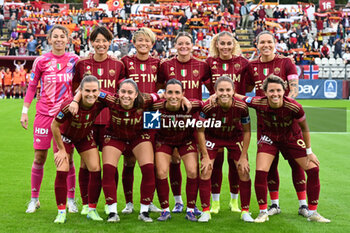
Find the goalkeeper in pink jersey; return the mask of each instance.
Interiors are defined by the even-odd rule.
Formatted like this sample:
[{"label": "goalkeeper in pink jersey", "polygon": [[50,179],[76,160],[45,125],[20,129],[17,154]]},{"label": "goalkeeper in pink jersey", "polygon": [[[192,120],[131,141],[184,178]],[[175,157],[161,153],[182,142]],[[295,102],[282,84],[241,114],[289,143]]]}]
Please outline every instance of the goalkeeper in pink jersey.
[{"label": "goalkeeper in pink jersey", "polygon": [[[27,93],[24,101],[21,119],[21,124],[24,129],[28,129],[28,110],[33,99],[39,82],[41,83],[40,98],[36,105],[36,114],[34,122],[34,140],[33,145],[35,152],[34,161],[32,166],[31,179],[31,200],[26,211],[28,213],[34,213],[40,206],[39,197],[39,193],[43,175],[43,169],[47,156],[47,152],[51,145],[52,135],[50,125],[60,107],[63,102],[72,97],[72,80],[76,63],[79,58],[75,55],[64,51],[68,42],[68,31],[64,26],[56,25],[48,32],[48,42],[52,47],[52,51],[37,58],[34,62]],[[69,212],[78,212],[74,199],[75,191],[75,169],[72,159],[69,163],[70,168],[67,179],[68,199],[68,208]]]}]

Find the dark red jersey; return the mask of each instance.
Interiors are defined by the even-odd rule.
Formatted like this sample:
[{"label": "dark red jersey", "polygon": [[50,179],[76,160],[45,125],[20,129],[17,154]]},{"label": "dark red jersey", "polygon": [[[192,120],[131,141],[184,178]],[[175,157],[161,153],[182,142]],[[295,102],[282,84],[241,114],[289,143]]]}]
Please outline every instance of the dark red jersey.
[{"label": "dark red jersey", "polygon": [[211,106],[208,100],[204,105],[202,109],[201,116],[206,119],[213,119],[221,121],[221,128],[210,127],[205,129],[205,133],[207,138],[211,138],[231,141],[234,143],[240,138],[242,137],[243,133],[242,123],[246,124],[250,122],[248,107],[243,101],[233,97],[232,106],[228,110],[224,110],[221,106]]},{"label": "dark red jersey", "polygon": [[210,79],[210,70],[208,64],[205,62],[193,57],[187,62],[183,63],[179,62],[177,58],[175,57],[171,58],[161,62],[159,71],[158,75],[158,79],[160,83],[165,83],[169,80],[173,78],[180,80],[182,82],[184,89],[184,94],[186,98],[192,98],[202,100],[202,85],[206,80]]},{"label": "dark red jersey", "polygon": [[258,132],[269,137],[272,141],[277,142],[283,142],[290,141],[296,138],[301,136],[301,129],[298,122],[305,120],[305,115],[304,111],[302,107],[299,103],[292,99],[284,96],[283,99],[284,102],[282,107],[275,109],[270,107],[268,103],[267,97],[245,97],[244,100],[246,104],[250,107],[255,108],[258,118],[261,119],[262,124],[258,124]]},{"label": "dark red jersey", "polygon": [[80,104],[77,114],[72,115],[68,108],[72,100],[71,99],[66,101],[62,104],[60,109],[58,113],[55,117],[56,121],[62,124],[60,128],[61,134],[72,141],[73,143],[77,143],[88,135],[92,130],[92,126],[95,120],[99,114],[106,105],[98,101],[89,109],[84,109]]},{"label": "dark red jersey", "polygon": [[[80,59],[76,65],[76,70],[75,74],[73,78],[73,88],[77,88],[79,85],[85,74],[91,74],[97,77],[100,83],[100,88],[104,90],[112,93],[116,93],[118,88],[118,80],[125,78],[125,71],[124,64],[119,60],[110,56],[102,62],[98,62],[94,60],[93,55],[88,56],[90,57]],[[105,125],[109,123],[109,111],[106,107],[101,113],[96,120],[94,124],[100,124]]]},{"label": "dark red jersey", "polygon": [[137,84],[140,91],[144,93],[153,93],[157,92],[156,83],[157,85],[157,75],[159,68],[160,60],[154,57],[150,57],[144,61],[140,60],[134,55],[132,56],[124,56],[121,60],[125,66],[125,78],[130,78],[134,80]]},{"label": "dark red jersey", "polygon": [[154,101],[158,100],[159,96],[156,94],[148,94],[144,96],[144,105],[137,108],[135,106],[131,109],[127,110],[122,107],[120,103],[118,95],[112,95],[103,91],[100,92],[99,100],[104,103],[109,107],[111,116],[111,120],[110,125],[107,130],[107,134],[117,139],[128,141],[134,139],[137,135],[141,135],[143,131],[143,111],[152,105]]},{"label": "dark red jersey", "polygon": [[245,85],[246,81],[250,79],[251,69],[248,68],[249,64],[248,60],[240,56],[234,56],[228,60],[223,60],[219,57],[215,58],[213,57],[208,57],[206,60],[210,68],[212,77],[210,87],[210,94],[214,94],[214,86],[217,79],[221,76],[225,75],[230,77],[234,82],[235,88],[235,92],[243,95],[246,93],[246,89]]},{"label": "dark red jersey", "polygon": [[256,90],[256,96],[265,96],[264,92],[262,88],[263,81],[271,74],[278,76],[284,80],[287,84],[287,89],[284,95],[288,96],[289,90],[289,81],[287,80],[298,78],[296,67],[292,60],[290,58],[279,55],[275,55],[275,57],[272,61],[268,62],[261,62],[260,57],[250,62],[253,76],[247,80],[246,86],[255,86]]},{"label": "dark red jersey", "polygon": [[171,146],[181,145],[185,142],[194,139],[194,132],[197,128],[190,124],[186,126],[187,122],[191,121],[196,122],[199,117],[199,112],[203,104],[202,101],[196,100],[191,100],[192,108],[190,113],[186,113],[186,110],[181,109],[175,112],[166,109],[166,101],[164,100],[159,101],[153,104],[152,110],[159,111],[161,114],[161,129],[156,130],[156,141],[162,143],[160,144],[173,145]]}]

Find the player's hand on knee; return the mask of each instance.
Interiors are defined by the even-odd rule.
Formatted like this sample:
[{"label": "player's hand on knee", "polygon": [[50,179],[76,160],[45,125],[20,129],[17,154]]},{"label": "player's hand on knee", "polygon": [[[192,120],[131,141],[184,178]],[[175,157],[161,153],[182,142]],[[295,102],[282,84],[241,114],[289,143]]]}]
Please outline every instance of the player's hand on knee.
[{"label": "player's hand on knee", "polygon": [[309,167],[310,162],[314,163],[317,167],[318,165],[319,167],[320,163],[317,157],[314,153],[310,153],[312,154],[307,154],[306,165],[306,167]]},{"label": "player's hand on knee", "polygon": [[57,168],[63,165],[66,161],[67,164],[69,160],[68,155],[65,151],[60,151],[54,154],[54,158],[55,164]]},{"label": "player's hand on knee", "polygon": [[245,158],[240,158],[237,164],[238,169],[241,170],[242,173],[249,173],[250,171],[249,163],[247,159]]},{"label": "player's hand on knee", "polygon": [[213,164],[212,166],[212,161],[208,158],[203,158],[201,162],[201,172],[205,174],[209,171],[212,170]]}]

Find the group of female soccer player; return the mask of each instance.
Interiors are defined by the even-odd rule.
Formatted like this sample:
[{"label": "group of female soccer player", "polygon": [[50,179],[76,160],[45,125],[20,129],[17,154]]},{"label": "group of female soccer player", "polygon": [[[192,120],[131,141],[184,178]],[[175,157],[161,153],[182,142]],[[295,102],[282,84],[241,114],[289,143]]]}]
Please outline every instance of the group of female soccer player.
[{"label": "group of female soccer player", "polygon": [[[303,109],[294,99],[298,91],[298,78],[295,66],[290,59],[275,54],[275,40],[273,34],[265,31],[257,36],[257,45],[261,56],[250,63],[240,55],[239,45],[229,32],[218,33],[213,39],[210,50],[211,56],[205,62],[192,57],[192,36],[185,32],[179,32],[175,39],[176,57],[162,61],[148,55],[155,42],[155,35],[150,29],[142,28],[134,33],[132,40],[137,52],[134,56],[126,56],[119,60],[106,55],[113,37],[106,27],[95,27],[90,36],[90,42],[96,53],[81,59],[65,51],[68,40],[68,32],[64,27],[56,25],[50,31],[48,39],[53,51],[36,59],[23,107],[21,121],[23,128],[28,129],[28,110],[39,81],[42,86],[34,123],[34,142],[35,156],[32,168],[32,197],[26,212],[31,214],[40,207],[39,194],[43,173],[43,168],[53,136],[56,170],[55,191],[58,213],[54,223],[64,223],[66,219],[66,208],[73,213],[78,211],[74,198],[75,182],[75,170],[72,158],[74,145],[81,156],[79,183],[83,206],[81,213],[93,220],[102,221],[96,208],[102,186],[106,201],[105,211],[108,215],[107,222],[120,222],[117,208],[118,160],[124,154],[123,183],[126,205],[122,213],[133,213],[133,174],[135,162],[139,163],[142,175],[140,191],[140,213],[138,218],[145,222],[152,222],[148,211],[161,212],[158,221],[170,220],[168,172],[175,200],[174,214],[182,211],[180,160],[184,162],[187,175],[186,193],[187,199],[186,220],[204,222],[210,221],[211,213],[218,213],[220,209],[219,201],[222,178],[223,149],[227,147],[231,198],[230,205],[231,211],[240,211],[242,220],[248,222],[266,222],[269,216],[280,213],[278,198],[279,181],[277,168],[279,151],[292,167],[293,181],[300,204],[299,213],[311,221],[330,222],[316,212],[320,188],[318,172],[319,162],[311,150],[310,138]],[[247,152],[250,140],[250,120],[247,106],[257,109],[258,125],[258,148],[255,187],[260,213],[254,221],[249,212],[251,185]],[[143,113],[148,110],[156,111],[160,116],[162,122],[178,122],[190,119],[203,120],[215,120],[222,123],[220,128],[180,128],[174,124],[170,127],[152,130],[143,130]],[[206,85],[212,96],[206,103],[202,102],[202,84]],[[151,204],[156,188],[162,211]],[[255,87],[257,97],[244,97],[245,93]],[[199,191],[203,212],[199,211],[195,205]],[[267,210],[267,186],[270,191],[272,205]],[[101,181],[101,168],[98,150],[102,151],[103,176]],[[241,211],[238,206],[238,192],[240,192]],[[210,208],[210,193],[212,193],[212,208]],[[159,89],[164,89],[164,93],[156,94]],[[201,154],[199,167],[198,150]],[[308,176],[306,183],[304,169]]]}]

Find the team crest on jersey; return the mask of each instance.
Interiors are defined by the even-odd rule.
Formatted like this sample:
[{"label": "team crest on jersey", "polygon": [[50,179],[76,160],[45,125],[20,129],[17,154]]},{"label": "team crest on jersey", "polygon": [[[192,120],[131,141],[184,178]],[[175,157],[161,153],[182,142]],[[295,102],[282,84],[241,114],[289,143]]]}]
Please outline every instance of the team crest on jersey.
[{"label": "team crest on jersey", "polygon": [[276,67],[274,70],[274,72],[277,76],[280,72],[280,68]]},{"label": "team crest on jersey", "polygon": [[229,70],[228,69],[228,64],[224,63],[222,66],[222,69],[225,71]]},{"label": "team crest on jersey", "polygon": [[152,65],[151,70],[152,68],[152,72],[156,72],[157,71],[157,67],[154,65]]},{"label": "team crest on jersey", "polygon": [[131,65],[129,66],[133,66],[134,63],[132,62],[128,63]]},{"label": "team crest on jersey", "polygon": [[195,69],[193,72],[194,77],[198,77],[199,73],[199,71]]},{"label": "team crest on jersey", "polygon": [[186,77],[187,75],[187,70],[185,69],[181,69],[181,76]]},{"label": "team crest on jersey", "polygon": [[176,73],[172,72],[169,74],[175,76],[175,74]]},{"label": "team crest on jersey", "polygon": [[109,74],[110,76],[114,76],[116,74],[115,70],[111,69],[110,71],[109,69]]},{"label": "team crest on jersey", "polygon": [[264,68],[263,71],[263,73],[266,77],[269,73],[269,68]]},{"label": "team crest on jersey", "polygon": [[238,70],[241,68],[241,65],[237,63],[237,64],[234,65],[234,67],[237,71]]},{"label": "team crest on jersey", "polygon": [[176,69],[174,67],[170,67],[170,70],[173,71]]},{"label": "team crest on jersey", "polygon": [[141,71],[145,71],[146,69],[146,65],[144,64],[140,64],[140,67]]},{"label": "team crest on jersey", "polygon": [[91,66],[88,65],[87,68],[89,71],[91,68]]},{"label": "team crest on jersey", "polygon": [[217,66],[215,65],[210,68],[212,69],[217,69]]},{"label": "team crest on jersey", "polygon": [[257,67],[254,67],[254,71],[257,71]]},{"label": "team crest on jersey", "polygon": [[217,63],[218,62],[214,61],[213,64],[216,65]]},{"label": "team crest on jersey", "polygon": [[100,69],[97,69],[97,74],[100,76],[102,76],[104,72],[102,68],[98,68]]}]

